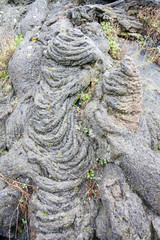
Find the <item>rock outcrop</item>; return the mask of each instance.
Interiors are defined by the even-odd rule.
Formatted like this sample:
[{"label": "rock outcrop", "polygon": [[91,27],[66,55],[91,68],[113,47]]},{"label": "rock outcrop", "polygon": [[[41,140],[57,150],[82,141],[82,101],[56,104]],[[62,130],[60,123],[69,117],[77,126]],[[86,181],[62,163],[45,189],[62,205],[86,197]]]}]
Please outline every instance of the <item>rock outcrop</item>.
[{"label": "rock outcrop", "polygon": [[[93,239],[108,240],[121,240],[159,239],[160,209],[160,153],[153,150],[152,135],[145,110],[141,75],[131,57],[126,55],[123,60],[113,60],[108,53],[110,47],[98,21],[115,18],[126,32],[142,31],[142,24],[136,23],[135,19],[128,17],[125,11],[115,9],[101,5],[92,5],[76,6],[69,1],[54,2],[45,0],[27,1],[27,11],[23,17],[18,18],[18,22],[13,30],[21,29],[24,35],[24,39],[16,50],[9,63],[8,70],[13,86],[13,92],[0,101],[0,150],[8,152],[0,157],[0,172],[6,177],[18,180],[36,187],[28,204],[29,233],[17,234],[19,240],[29,235],[30,239],[43,240],[89,240]],[[11,232],[10,236],[13,237],[17,222],[16,217],[9,221],[19,200],[19,192],[0,181],[0,239],[8,238],[8,228]],[[97,159],[108,163],[103,170],[97,170],[94,179],[98,187],[98,200],[91,197],[85,201],[86,193],[84,179],[89,170],[95,168]],[[84,104],[80,103],[82,93],[88,93],[92,99]],[[24,1],[12,1],[13,8],[23,7]],[[19,101],[14,110],[11,106],[11,100],[15,95]],[[153,123],[153,128],[158,129],[159,125]],[[153,141],[158,144],[157,135]],[[77,113],[76,103],[80,107]],[[87,133],[83,129],[87,129]]]}]

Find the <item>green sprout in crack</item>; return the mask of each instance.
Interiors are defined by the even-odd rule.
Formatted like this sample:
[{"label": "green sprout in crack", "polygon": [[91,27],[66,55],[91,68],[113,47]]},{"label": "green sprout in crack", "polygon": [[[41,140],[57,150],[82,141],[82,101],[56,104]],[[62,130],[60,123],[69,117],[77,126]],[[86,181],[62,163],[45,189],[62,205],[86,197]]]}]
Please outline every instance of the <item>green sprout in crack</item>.
[{"label": "green sprout in crack", "polygon": [[88,128],[86,127],[83,128],[83,133],[87,135],[89,132]]},{"label": "green sprout in crack", "polygon": [[98,159],[98,163],[101,165],[103,165],[107,164],[107,161],[102,159]]},{"label": "green sprout in crack", "polygon": [[43,213],[45,216],[49,216],[48,215],[44,210]]},{"label": "green sprout in crack", "polygon": [[23,190],[24,189],[28,188],[27,187],[27,186],[24,182],[22,185]]},{"label": "green sprout in crack", "polygon": [[81,97],[83,101],[91,99],[90,98],[90,94],[88,93],[84,93],[80,95],[82,96]]},{"label": "green sprout in crack", "polygon": [[72,106],[76,107],[78,109],[79,108],[77,104],[79,100],[80,96],[79,94],[73,103]]},{"label": "green sprout in crack", "polygon": [[95,171],[92,169],[90,169],[86,174],[86,178],[90,180],[93,180],[95,175]]},{"label": "green sprout in crack", "polygon": [[8,152],[5,150],[0,152],[0,156],[4,155]]},{"label": "green sprout in crack", "polygon": [[5,89],[5,90],[8,94],[12,89],[12,86],[11,85],[7,85]]},{"label": "green sprout in crack", "polygon": [[120,59],[120,55],[121,51],[120,46],[118,42],[118,38],[117,36],[116,29],[112,26],[110,22],[101,22],[101,25],[102,29],[106,35],[106,39],[108,40],[110,47],[110,48],[109,52],[113,59]]},{"label": "green sprout in crack", "polygon": [[26,220],[22,218],[21,221],[22,219],[22,223],[23,225],[27,224],[27,220]]},{"label": "green sprout in crack", "polygon": [[23,34],[18,34],[20,35],[16,35],[14,41],[15,47],[17,48],[20,43],[23,39]]}]

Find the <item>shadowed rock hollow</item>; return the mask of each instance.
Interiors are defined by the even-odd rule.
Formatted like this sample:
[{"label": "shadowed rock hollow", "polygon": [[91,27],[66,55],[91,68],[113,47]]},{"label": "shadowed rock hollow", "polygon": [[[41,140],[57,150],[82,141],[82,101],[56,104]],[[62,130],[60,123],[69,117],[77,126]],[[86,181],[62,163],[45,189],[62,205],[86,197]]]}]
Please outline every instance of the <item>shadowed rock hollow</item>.
[{"label": "shadowed rock hollow", "polygon": [[[28,2],[26,11],[22,18],[17,15],[16,30],[20,29],[24,35],[24,39],[16,50],[9,63],[8,70],[12,83],[14,92],[18,99],[16,109],[11,107],[12,96],[5,97],[1,96],[0,103],[1,123],[0,127],[1,139],[0,145],[1,151],[7,149],[7,153],[0,158],[0,172],[6,177],[14,179],[18,178],[23,182],[36,186],[28,205],[30,225],[29,239],[44,240],[87,240],[91,239],[110,240],[136,240],[145,239],[158,240],[160,236],[159,228],[160,222],[160,154],[153,149],[152,141],[158,145],[159,117],[158,111],[156,119],[153,118],[155,108],[149,120],[145,106],[141,75],[136,65],[131,57],[127,55],[122,60],[114,61],[109,54],[109,44],[97,20],[115,18],[128,31],[140,31],[141,25],[132,18],[128,17],[125,11],[100,5],[91,5],[77,6],[69,1],[60,2],[56,1],[37,0]],[[0,180],[0,238],[5,239],[8,235],[8,230],[10,223],[10,217],[14,212],[20,193]],[[86,191],[84,177],[89,170],[95,167],[97,158],[109,162],[103,169],[97,170],[95,177],[98,187],[99,200],[92,198],[85,202]],[[87,92],[94,86],[92,97],[83,107],[79,105],[81,114],[74,105],[78,104],[80,94]],[[18,11],[23,7],[23,1],[16,1],[12,7]],[[14,231],[16,224],[16,219],[14,216],[11,226],[11,238],[14,238]],[[18,234],[18,239],[28,238],[25,230],[22,234]],[[152,122],[152,131],[156,128],[157,135],[153,136],[150,126]],[[83,132],[84,127],[88,129],[87,135]],[[118,4],[124,1],[111,1]],[[152,108],[151,102],[147,107]]]}]

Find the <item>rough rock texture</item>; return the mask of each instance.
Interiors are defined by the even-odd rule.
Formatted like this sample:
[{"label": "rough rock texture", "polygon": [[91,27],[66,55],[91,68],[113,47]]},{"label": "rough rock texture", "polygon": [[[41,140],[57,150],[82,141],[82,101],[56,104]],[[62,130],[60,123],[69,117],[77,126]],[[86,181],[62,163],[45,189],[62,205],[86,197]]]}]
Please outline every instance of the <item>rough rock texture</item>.
[{"label": "rough rock texture", "polygon": [[28,6],[12,6],[7,4],[3,4],[3,1],[1,6],[1,1],[0,3],[0,34],[3,35],[7,33],[9,35],[14,35],[15,32],[20,33],[20,26],[19,24],[21,19],[26,12],[28,8]]},{"label": "rough rock texture", "polygon": [[41,26],[42,22],[44,22],[46,18],[47,6],[47,0],[43,0],[39,1],[36,1],[31,5],[30,6],[27,13],[25,17],[21,22],[21,30],[22,34],[26,34],[27,31],[31,30],[36,27],[39,28],[40,24]]},{"label": "rough rock texture", "polygon": [[4,96],[1,95],[0,98],[0,151],[3,151],[6,147],[6,126],[5,128],[6,121],[9,115],[12,111],[12,108],[10,104],[10,97]]},{"label": "rough rock texture", "polygon": [[108,109],[114,116],[120,120],[125,124],[132,129],[137,128],[139,125],[139,120],[142,110],[142,87],[141,78],[140,80],[138,69],[136,69],[135,65],[131,60],[130,58],[125,58],[121,63],[119,69],[114,69],[111,71],[105,72],[104,77],[102,84],[103,100],[105,102]]},{"label": "rough rock texture", "polygon": [[[4,176],[14,179],[19,177],[22,182],[35,185],[36,189],[29,202],[30,236],[31,240],[89,240],[97,238],[101,240],[138,240],[143,239],[159,240],[160,211],[160,154],[154,150],[152,142],[155,129],[159,129],[159,123],[152,122],[153,126],[149,128],[148,113],[144,108],[146,96],[142,91],[142,81],[140,73],[131,57],[127,56],[122,61],[113,61],[109,55],[109,44],[105,37],[98,20],[112,19],[120,24],[125,31],[132,32],[141,32],[142,25],[132,18],[128,17],[124,10],[114,9],[101,5],[76,6],[69,1],[53,1],[37,0],[29,5],[23,19],[15,25],[14,32],[19,25],[24,35],[24,39],[17,49],[10,61],[8,69],[14,91],[11,96],[4,98],[0,101],[0,130],[1,136],[0,149],[9,151],[0,158],[0,171]],[[19,198],[19,192],[9,188],[1,180],[0,185],[0,226],[0,239],[8,238],[9,219]],[[109,162],[102,172],[98,170],[94,179],[97,183],[100,200],[88,199],[87,205],[83,200],[86,195],[84,177],[88,170],[95,167],[96,158]],[[83,110],[80,104],[80,95],[91,90],[92,97]],[[13,95],[18,97],[18,104],[14,110],[9,106]],[[13,237],[17,219],[13,218],[12,225],[12,235]],[[80,108],[80,116],[75,107],[77,103]],[[23,5],[22,1],[16,1],[15,4]],[[84,127],[88,129],[87,135],[83,132]],[[158,144],[158,139],[156,134],[155,144]],[[18,240],[22,239],[19,233]],[[154,115],[155,107],[152,114]]]},{"label": "rough rock texture", "polygon": [[[5,183],[1,181],[0,188],[1,193],[0,198],[0,205],[2,206],[0,210],[0,216],[1,216],[0,220],[0,224],[1,228],[0,229],[0,233],[1,239],[3,239],[2,236],[4,237],[8,237],[8,231],[9,231],[8,227],[10,223],[11,217],[13,214],[17,205],[17,199],[21,196],[19,196],[20,194],[15,190],[10,187],[7,187]],[[14,229],[15,227],[16,216],[13,216],[13,220],[11,223],[11,228]],[[11,238],[15,237],[14,236],[14,231],[11,231]],[[3,203],[5,202],[6,204],[4,205]],[[7,212],[6,209],[6,205],[7,207]],[[5,227],[2,227],[3,226]]]},{"label": "rough rock texture", "polygon": [[18,5],[26,5],[30,4],[36,0],[8,0],[8,3],[12,3]]},{"label": "rough rock texture", "polygon": [[125,178],[120,168],[110,163],[105,167],[102,177],[101,175],[102,180],[101,181],[99,190],[103,205],[100,209],[99,214],[96,220],[97,230],[97,236],[101,239],[124,239],[128,240],[141,239],[151,239],[150,229],[150,225],[148,220],[145,215],[145,212],[143,207],[142,202],[137,195],[130,190]]},{"label": "rough rock texture", "polygon": [[155,239],[160,239],[160,217],[158,216],[154,216],[152,220],[152,226],[154,231],[154,235]]},{"label": "rough rock texture", "polygon": [[[18,47],[17,51],[15,52],[13,57],[10,61],[9,65],[8,66],[8,70],[10,74],[12,77],[12,83],[16,92],[16,94],[19,99],[23,97],[25,93],[26,94],[27,94],[29,90],[35,91],[36,86],[38,81],[39,81],[39,76],[41,61],[42,53],[42,49],[31,41],[34,36],[34,34],[28,34],[24,40]],[[34,64],[34,69],[33,67]]]}]

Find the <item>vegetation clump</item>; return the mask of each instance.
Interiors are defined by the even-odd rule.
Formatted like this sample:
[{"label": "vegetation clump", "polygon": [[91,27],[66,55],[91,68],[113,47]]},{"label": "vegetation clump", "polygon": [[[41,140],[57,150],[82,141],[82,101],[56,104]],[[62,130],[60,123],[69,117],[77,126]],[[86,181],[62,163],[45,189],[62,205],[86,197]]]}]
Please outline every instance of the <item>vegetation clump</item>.
[{"label": "vegetation clump", "polygon": [[8,75],[8,71],[7,69],[8,67],[8,63],[10,59],[17,47],[23,39],[23,38],[22,34],[21,34],[14,37],[13,36],[9,36],[5,35],[6,36],[1,36],[0,41],[0,90],[6,94],[10,92],[12,89],[11,83]]},{"label": "vegetation clump", "polygon": [[98,194],[98,184],[95,178],[95,171],[94,169],[90,169],[86,174],[85,177],[86,181],[84,182],[86,190],[86,193],[84,199],[85,197],[85,201],[83,201],[87,203],[90,199],[99,200],[100,198]]},{"label": "vegetation clump", "polygon": [[120,44],[118,42],[117,32],[114,26],[112,26],[110,22],[101,22],[101,26],[103,31],[105,32],[107,40],[108,40],[110,47],[110,48],[109,52],[113,59],[119,60],[120,58],[121,53]]},{"label": "vegetation clump", "polygon": [[94,179],[95,173],[96,172],[92,169],[90,169],[86,174],[87,179],[91,180]]},{"label": "vegetation clump", "polygon": [[152,37],[152,40],[153,38],[154,42],[158,42],[157,41],[160,36],[160,9],[154,8],[153,9],[153,6],[151,7],[140,8],[139,11],[138,16],[140,20],[143,24],[143,26],[145,30],[146,35]]},{"label": "vegetation clump", "polygon": [[151,5],[153,6],[147,6],[144,8],[139,8],[138,13],[138,17],[142,23],[143,24],[144,32],[146,36],[145,38],[140,39],[141,41],[141,47],[143,43],[143,47],[146,51],[151,61],[156,63],[156,64],[160,66],[160,48],[158,47],[160,38],[160,9]]}]

